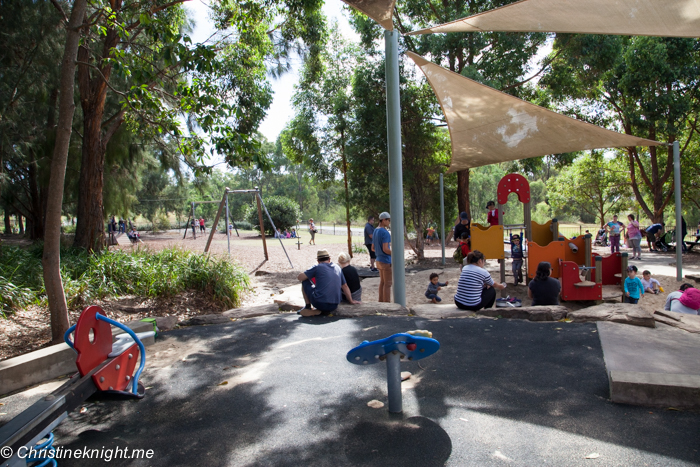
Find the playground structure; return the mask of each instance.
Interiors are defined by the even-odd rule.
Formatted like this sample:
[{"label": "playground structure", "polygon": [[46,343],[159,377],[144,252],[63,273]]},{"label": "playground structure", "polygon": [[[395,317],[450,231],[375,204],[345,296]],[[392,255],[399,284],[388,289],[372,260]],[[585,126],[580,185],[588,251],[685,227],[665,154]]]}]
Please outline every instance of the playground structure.
[{"label": "playground structure", "polygon": [[[142,399],[146,390],[138,380],[145,366],[145,349],[141,339],[155,336],[155,330],[136,334],[129,327],[105,317],[99,306],[89,306],[83,310],[76,324],[68,329],[64,336],[65,342],[77,352],[76,365],[79,371],[54,392],[38,401],[0,428],[0,446],[12,448],[1,453],[0,460],[3,466],[16,467],[28,465],[56,466],[53,430],[87,399],[94,395],[99,395],[122,399]],[[117,336],[114,343],[111,326],[119,328],[126,333]],[[29,457],[21,457],[24,450]],[[4,456],[6,452],[10,452],[10,458]],[[137,359],[140,364],[136,370]],[[72,333],[73,341],[69,340]]]},{"label": "playground structure", "polygon": [[[602,301],[602,285],[619,285],[623,283],[622,275],[628,265],[628,253],[616,253],[603,257],[592,252],[592,242],[590,233],[570,238],[560,235],[558,219],[552,219],[544,224],[539,224],[531,220],[530,188],[526,178],[518,174],[507,174],[499,181],[496,207],[498,215],[498,225],[484,226],[474,222],[471,227],[471,240],[472,250],[479,250],[489,259],[497,259],[500,266],[500,280],[505,283],[506,275],[504,243],[510,243],[511,234],[507,242],[504,238],[503,207],[507,204],[509,195],[514,192],[523,205],[524,225],[507,226],[508,231],[519,228],[524,229],[526,241],[523,244],[526,285],[534,278],[538,263],[545,261],[549,262],[552,268],[551,277],[562,280],[562,300],[581,300]],[[594,280],[591,280],[591,271],[594,271]]]},{"label": "playground structure", "polygon": [[[263,209],[275,232],[277,229],[262,199],[259,186],[252,190],[231,190],[226,186],[221,201],[201,201],[191,202],[191,219],[196,219],[196,214],[195,209],[197,204],[212,204],[219,203],[219,208],[212,224],[204,250],[205,254],[209,251],[217,225],[225,211],[224,217],[229,257],[231,252],[230,247],[231,230],[230,225],[236,230],[236,234],[240,237],[238,230],[230,216],[228,194],[254,194],[256,200],[260,230],[263,246],[265,261],[269,261],[269,257],[264,229]],[[294,267],[281,239],[282,238],[278,238],[292,270]],[[186,227],[183,239],[186,238],[188,229]],[[193,236],[196,240],[196,227],[193,231]],[[188,227],[190,223],[190,218],[188,218]]]}]

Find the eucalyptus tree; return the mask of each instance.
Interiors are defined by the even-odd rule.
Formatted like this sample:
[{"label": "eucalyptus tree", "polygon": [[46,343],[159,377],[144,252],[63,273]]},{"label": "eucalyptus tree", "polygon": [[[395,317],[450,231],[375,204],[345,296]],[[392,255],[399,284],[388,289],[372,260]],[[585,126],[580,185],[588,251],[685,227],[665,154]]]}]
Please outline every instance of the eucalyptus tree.
[{"label": "eucalyptus tree", "polygon": [[[552,69],[540,81],[564,110],[583,119],[607,125],[624,133],[670,143],[680,141],[682,167],[697,164],[698,153],[691,148],[697,147],[698,131],[697,118],[700,102],[698,94],[700,66],[700,40],[679,38],[638,37],[582,35],[558,35],[554,43]],[[629,147],[622,153],[635,199],[646,216],[654,222],[662,222],[665,209],[673,198],[673,160],[671,148],[657,147],[643,148]]]},{"label": "eucalyptus tree", "polygon": [[341,36],[337,24],[333,24],[325,49],[321,53],[321,67],[317,77],[313,76],[317,69],[307,66],[303,69],[300,83],[297,87],[293,100],[296,114],[281,137],[283,149],[286,155],[295,162],[302,163],[314,173],[319,180],[330,183],[338,173],[342,174],[345,194],[346,219],[348,238],[348,252],[352,257],[352,249],[347,147],[351,131],[353,107],[352,82],[353,71],[357,63],[359,48]]},{"label": "eucalyptus tree", "polygon": [[[194,44],[185,32],[186,18],[182,4],[185,0],[143,2],[139,0],[112,0],[91,3],[83,30],[83,40],[78,57],[78,84],[83,115],[83,143],[76,245],[93,250],[101,249],[103,236],[104,203],[102,198],[105,150],[109,141],[122,124],[155,142],[173,140],[187,163],[194,166],[200,164],[207,150],[224,157],[229,165],[236,167],[259,162],[260,156],[254,134],[271,102],[271,92],[267,77],[268,65],[281,64],[291,43],[301,47],[316,40],[324,23],[318,0],[232,3],[223,1],[212,4],[213,19],[221,32],[212,43]],[[111,93],[118,96],[121,105],[106,112],[107,96]],[[185,114],[189,132],[181,128],[180,117]],[[315,47],[308,46],[310,61],[314,61]]]},{"label": "eucalyptus tree", "polygon": [[[541,74],[548,64],[547,60],[538,71],[530,70],[530,62],[547,39],[547,35],[543,33],[520,33],[484,32],[480,33],[465,33],[431,34],[415,36],[400,36],[400,47],[428,57],[436,63],[452,71],[515,96],[525,98],[530,91],[524,85]],[[404,0],[396,4],[393,17],[394,27],[403,34],[415,30],[451,21],[512,3],[517,0],[466,0],[462,1]],[[358,13],[353,13],[353,24],[362,37],[362,43],[368,53],[377,53],[375,47],[384,30],[375,22]],[[469,191],[470,170],[457,171],[458,181],[457,197],[459,210],[470,212]]]},{"label": "eucalyptus tree", "polygon": [[547,192],[550,205],[556,210],[560,211],[572,208],[593,218],[602,226],[610,214],[616,214],[622,209],[627,207],[632,196],[631,186],[625,166],[618,161],[606,158],[602,151],[591,151],[580,156],[570,165],[561,170],[557,177],[549,179],[547,183]]}]

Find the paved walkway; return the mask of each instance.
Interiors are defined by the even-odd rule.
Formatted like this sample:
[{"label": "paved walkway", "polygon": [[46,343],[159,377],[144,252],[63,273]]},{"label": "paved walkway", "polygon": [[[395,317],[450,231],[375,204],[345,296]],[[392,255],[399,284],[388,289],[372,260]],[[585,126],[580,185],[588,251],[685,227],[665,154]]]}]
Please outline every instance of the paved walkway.
[{"label": "paved walkway", "polygon": [[[367,317],[355,319],[299,318],[295,315],[278,315],[218,325],[186,328],[166,333],[160,342],[148,348],[149,359],[143,381],[149,389],[143,401],[102,401],[86,403],[86,413],[75,412],[56,430],[58,446],[77,448],[138,448],[155,450],[149,461],[111,460],[110,465],[344,466],[349,465],[387,466],[614,465],[688,466],[700,464],[700,416],[697,412],[664,410],[614,404],[608,401],[608,383],[599,338],[595,324],[545,323],[482,319],[428,321],[418,318]],[[344,353],[365,339],[372,340],[410,329],[430,329],[443,347],[429,359],[401,364],[414,376],[404,384],[404,415],[395,417],[366,405],[374,399],[387,403],[384,364],[362,367],[347,363]],[[60,460],[60,466],[98,465],[92,460]],[[595,452],[597,460],[584,459]]]}]

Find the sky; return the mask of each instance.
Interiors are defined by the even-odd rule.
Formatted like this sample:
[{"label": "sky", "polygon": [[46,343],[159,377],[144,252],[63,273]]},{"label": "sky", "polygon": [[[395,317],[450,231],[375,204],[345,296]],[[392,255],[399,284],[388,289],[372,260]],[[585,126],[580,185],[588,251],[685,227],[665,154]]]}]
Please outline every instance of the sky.
[{"label": "sky", "polygon": [[[265,119],[258,130],[270,141],[275,141],[287,122],[292,119],[294,112],[291,103],[294,92],[294,86],[298,81],[298,71],[301,65],[300,59],[293,62],[293,70],[278,79],[271,79],[272,88],[274,93],[274,99]],[[194,43],[203,42],[215,31],[208,17],[208,0],[193,0],[185,5],[190,12],[195,23],[195,27],[191,36]],[[338,23],[341,33],[349,39],[359,41],[359,37],[352,28],[349,22],[349,14],[343,10],[344,3],[339,0],[328,0],[325,4],[323,10],[329,23],[335,18]]]}]

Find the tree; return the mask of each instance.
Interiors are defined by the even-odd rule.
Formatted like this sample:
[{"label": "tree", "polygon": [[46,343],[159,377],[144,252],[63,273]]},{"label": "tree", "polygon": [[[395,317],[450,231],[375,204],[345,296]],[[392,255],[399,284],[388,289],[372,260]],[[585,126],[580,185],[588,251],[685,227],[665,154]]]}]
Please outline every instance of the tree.
[{"label": "tree", "polygon": [[[698,154],[691,154],[687,147],[698,135],[697,116],[699,104],[697,75],[700,70],[700,41],[696,39],[581,35],[559,35],[555,39],[551,70],[540,82],[566,112],[594,123],[604,124],[628,134],[671,143],[680,140],[682,165],[691,164]],[[654,222],[662,222],[664,211],[673,198],[672,170],[673,166],[671,146],[642,148],[630,147],[623,152],[635,198],[645,214]]]},{"label": "tree", "polygon": [[73,99],[74,95],[74,74],[80,36],[79,30],[87,7],[87,0],[75,0],[66,27],[66,43],[61,66],[59,93],[58,117],[47,199],[44,250],[42,260],[44,283],[50,311],[52,338],[53,343],[59,343],[69,327],[67,305],[60,272],[60,255],[61,211],[68,152],[72,130],[72,122],[75,106]]},{"label": "tree", "polygon": [[610,213],[617,213],[632,196],[631,188],[625,167],[613,160],[607,159],[601,151],[592,151],[576,159],[572,165],[563,169],[557,177],[549,179],[547,186],[550,204],[556,209],[560,210],[573,207],[597,219],[602,227]]},{"label": "tree", "polygon": [[351,76],[359,53],[357,46],[342,38],[335,23],[330,32],[331,39],[322,53],[322,68],[317,78],[313,76],[313,71],[308,66],[303,70],[301,83],[297,88],[293,101],[297,114],[281,137],[283,149],[290,159],[296,162],[305,164],[319,179],[327,182],[332,180],[338,171],[342,174],[345,192],[348,253],[352,258],[352,249],[350,209],[350,194],[348,184],[348,169],[347,146],[350,135],[350,129],[353,105]]},{"label": "tree", "polygon": [[[266,62],[282,65],[290,47],[304,48],[300,40],[310,43],[317,39],[324,22],[318,0],[294,1],[279,0],[269,4],[256,1],[238,4],[223,2],[213,5],[215,22],[221,30],[231,28],[213,44],[193,44],[183,31],[185,19],[182,3],[186,0],[143,2],[137,0],[112,0],[108,5],[95,7],[89,11],[90,22],[83,27],[84,38],[78,58],[78,79],[83,119],[83,146],[78,206],[78,221],[75,244],[90,250],[99,250],[103,245],[104,215],[103,196],[105,147],[123,123],[159,145],[171,139],[177,141],[179,151],[190,165],[198,166],[208,147],[214,153],[224,156],[231,167],[244,166],[261,162],[258,143],[253,136],[271,101],[271,93],[267,78]],[[188,132],[182,131],[178,117],[180,113],[187,114]],[[307,47],[310,63],[316,58],[314,45]],[[118,106],[111,105],[107,95],[116,95]],[[285,67],[278,66],[275,73]]]},{"label": "tree", "polygon": [[[485,32],[481,33],[463,33],[433,34],[401,37],[401,47],[419,54],[430,56],[432,61],[453,71],[517,97],[526,97],[527,89],[524,85],[540,74],[549,63],[544,63],[542,69],[524,78],[529,71],[529,62],[548,37],[543,33],[519,33]],[[516,0],[467,0],[459,2],[408,0],[396,5],[393,18],[395,28],[403,34],[418,29],[455,20],[511,3]],[[362,43],[368,51],[375,51],[376,40],[380,38],[383,30],[377,23],[356,12],[353,15],[353,23],[362,37]],[[459,210],[469,212],[470,173],[468,169],[457,172],[458,184],[457,194]]]}]

